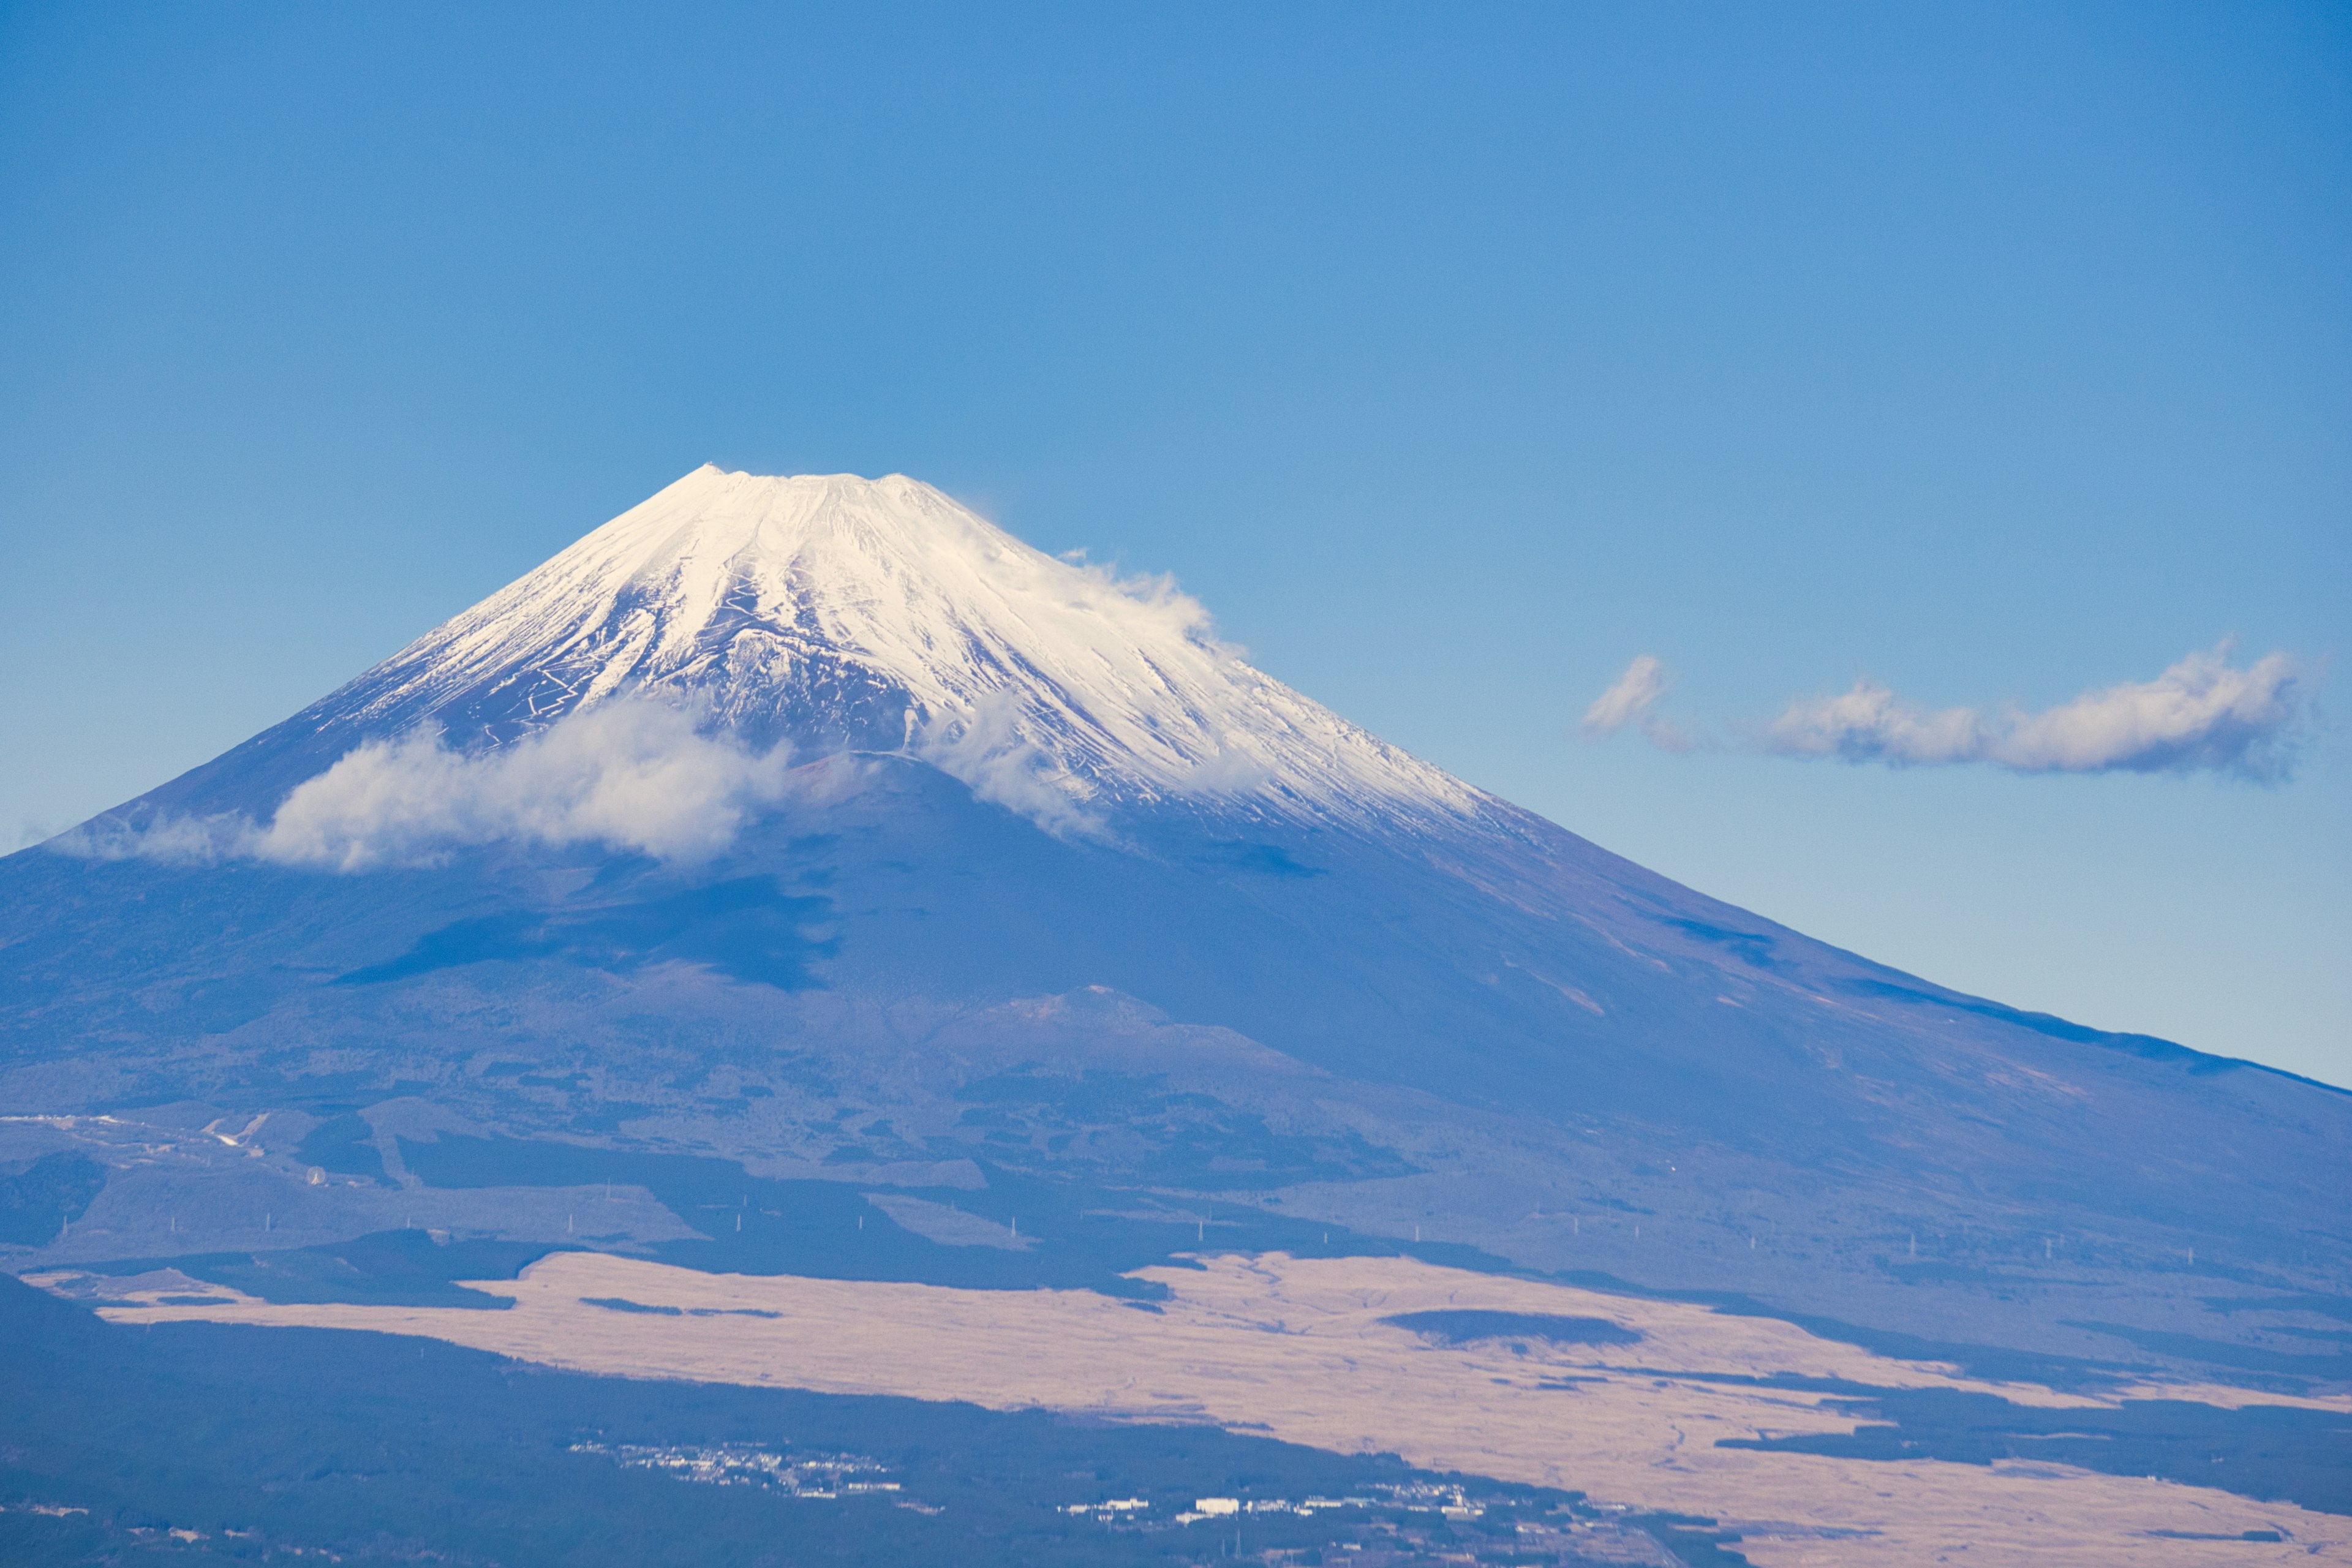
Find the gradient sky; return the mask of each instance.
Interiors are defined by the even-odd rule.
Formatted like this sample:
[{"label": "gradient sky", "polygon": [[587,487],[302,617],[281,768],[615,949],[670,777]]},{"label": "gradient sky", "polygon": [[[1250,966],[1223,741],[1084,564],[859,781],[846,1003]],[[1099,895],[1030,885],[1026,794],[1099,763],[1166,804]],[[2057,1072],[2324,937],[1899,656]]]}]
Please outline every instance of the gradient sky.
[{"label": "gradient sky", "polygon": [[[140,793],[284,716],[697,464],[923,477],[1041,546],[1176,576],[1269,671],[1455,773],[1694,886],[1945,984],[2352,1084],[2352,768],[2338,720],[2352,595],[2352,14],[2341,5],[760,7],[111,5],[0,5],[0,846]],[[1874,678],[1921,704],[2041,707],[2161,669],[2232,636],[2239,661],[2285,649],[2316,671],[2300,768],[2270,785],[2215,774],[2047,776],[1769,758],[1735,742],[1789,702]],[[1735,743],[1679,755],[1576,732],[1586,704],[1643,652],[1676,673],[1670,711]]]}]

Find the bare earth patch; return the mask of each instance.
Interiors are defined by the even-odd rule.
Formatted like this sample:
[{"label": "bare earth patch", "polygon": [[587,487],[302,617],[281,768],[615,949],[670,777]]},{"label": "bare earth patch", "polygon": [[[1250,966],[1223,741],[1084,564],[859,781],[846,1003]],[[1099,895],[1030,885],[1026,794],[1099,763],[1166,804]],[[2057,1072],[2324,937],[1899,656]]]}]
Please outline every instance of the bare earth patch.
[{"label": "bare earth patch", "polygon": [[[1206,1268],[1141,1270],[1173,1293],[1156,1311],[1087,1291],[999,1291],[791,1277],[712,1275],[599,1253],[551,1255],[514,1280],[471,1284],[516,1303],[511,1310],[263,1302],[207,1286],[208,1300],[155,1289],[116,1294],[102,1314],[116,1321],[193,1321],[352,1329],[426,1336],[551,1365],[611,1374],[966,1401],[993,1408],[1042,1407],[1129,1419],[1201,1421],[1341,1452],[1393,1451],[1413,1464],[1583,1490],[1602,1500],[1715,1517],[1743,1534],[1739,1549],[1765,1568],[1902,1568],[1941,1562],[2047,1568],[2352,1562],[2352,1521],[2211,1489],[2030,1462],[1870,1461],[1715,1447],[1717,1440],[1853,1429],[1820,1394],[1718,1380],[1786,1373],[1879,1386],[1967,1389],[2050,1407],[2100,1403],[2036,1386],[1969,1381],[1946,1366],[1881,1357],[1775,1321],[1385,1258],[1203,1258]],[[1510,1335],[1454,1343],[1382,1320],[1428,1312],[1486,1312],[1607,1321],[1639,1336],[1633,1342],[1576,1343]],[[80,1294],[96,1281],[52,1275],[30,1281]],[[2209,1390],[2149,1387],[2137,1395],[2195,1399]],[[654,1310],[620,1312],[592,1303],[617,1300]],[[2277,1531],[2279,1542],[2240,1541],[2245,1531]]]}]

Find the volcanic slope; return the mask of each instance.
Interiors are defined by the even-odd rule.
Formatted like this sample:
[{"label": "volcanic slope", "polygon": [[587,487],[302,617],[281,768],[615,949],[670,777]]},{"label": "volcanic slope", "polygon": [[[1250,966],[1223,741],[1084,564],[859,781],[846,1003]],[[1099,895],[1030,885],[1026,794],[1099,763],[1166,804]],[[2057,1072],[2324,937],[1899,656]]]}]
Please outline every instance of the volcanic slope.
[{"label": "volcanic slope", "polygon": [[[767,1223],[839,1191],[844,1226],[908,1237],[904,1277],[1066,1283],[1100,1235],[1103,1279],[1225,1226],[1281,1225],[1284,1247],[1445,1248],[1448,1261],[1732,1297],[1843,1331],[2027,1351],[2085,1367],[2342,1386],[2352,1097],[2262,1067],[2019,1012],[1886,969],[1675,885],[1388,745],[1250,667],[1181,593],[1043,555],[915,480],[759,477],[700,468],[281,725],[62,838],[0,861],[0,1160],[50,1173],[102,1167],[104,1185],[19,1237],[11,1268],[331,1247],[412,1222],[536,1246],[751,1247]],[[824,1273],[827,1256],[782,1242],[734,1266]]]}]

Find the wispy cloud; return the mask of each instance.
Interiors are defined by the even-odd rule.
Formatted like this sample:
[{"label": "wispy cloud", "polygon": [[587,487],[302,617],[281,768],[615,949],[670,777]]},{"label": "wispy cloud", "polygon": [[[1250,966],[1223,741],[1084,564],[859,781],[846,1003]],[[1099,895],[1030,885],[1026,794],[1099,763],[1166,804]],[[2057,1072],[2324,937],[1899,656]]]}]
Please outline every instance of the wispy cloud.
[{"label": "wispy cloud", "polygon": [[1603,736],[1615,733],[1647,712],[1666,689],[1668,681],[1660,660],[1646,653],[1633,658],[1621,676],[1589,706],[1581,723],[1588,735]]},{"label": "wispy cloud", "polygon": [[971,712],[910,722],[907,752],[961,781],[979,798],[1012,810],[1057,836],[1091,836],[1103,830],[1102,818],[1087,805],[1092,787],[1053,761],[1022,731],[1018,702],[1008,693],[994,701],[984,701]]},{"label": "wispy cloud", "polygon": [[1656,703],[1671,685],[1671,678],[1656,657],[1645,654],[1634,658],[1621,676],[1590,705],[1580,724],[1588,740],[1601,740],[1638,722],[1644,737],[1660,749],[1677,752],[1689,749],[1690,742],[1682,731],[1653,711]]},{"label": "wispy cloud", "polygon": [[2021,708],[1921,710],[1865,679],[1843,694],[1791,702],[1761,733],[1761,748],[1786,757],[1827,757],[1913,767],[1979,761],[2021,773],[2233,773],[2263,782],[2287,778],[2305,712],[2305,671],[2298,661],[2279,653],[2234,668],[2227,643],[2185,658],[2148,682],[2123,682],[2033,713]]},{"label": "wispy cloud", "polygon": [[110,814],[78,826],[45,841],[43,848],[89,859],[112,860],[141,858],[177,864],[204,864],[229,858],[248,858],[258,832],[252,819],[239,813],[199,817],[184,816]]},{"label": "wispy cloud", "polygon": [[2292,771],[2296,739],[2307,711],[2306,671],[2290,656],[2275,652],[2242,668],[2231,665],[2231,643],[2190,654],[2149,681],[2119,683],[2036,713],[2012,706],[1991,711],[1965,708],[1927,710],[1906,702],[1884,686],[1863,679],[1845,693],[1793,701],[1760,732],[1761,748],[1780,755],[1903,765],[1986,763],[2021,773],[2224,773],[2261,781],[2281,780]]},{"label": "wispy cloud", "polygon": [[[1727,743],[1790,757],[1916,767],[1979,763],[2021,773],[2219,773],[2269,783],[2289,776],[2311,714],[2312,669],[2290,655],[2275,652],[2242,668],[2231,663],[2232,641],[2183,658],[2153,679],[2097,689],[2040,712],[2018,707],[1927,709],[1906,700],[1886,686],[1864,678],[1844,692],[1791,700],[1774,720]],[[1644,654],[1589,707],[1581,724],[1588,739],[1601,739],[1636,724],[1652,744],[1674,752],[1692,749],[1692,737],[1654,711],[1671,681],[1656,659]]]}]

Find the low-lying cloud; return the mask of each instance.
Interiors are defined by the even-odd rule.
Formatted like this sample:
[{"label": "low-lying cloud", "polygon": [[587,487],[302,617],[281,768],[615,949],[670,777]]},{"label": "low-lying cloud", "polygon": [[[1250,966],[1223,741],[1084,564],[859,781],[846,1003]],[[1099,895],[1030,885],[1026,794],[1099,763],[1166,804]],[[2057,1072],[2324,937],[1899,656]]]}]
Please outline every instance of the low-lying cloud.
[{"label": "low-lying cloud", "polygon": [[[101,818],[47,842],[57,851],[99,859],[142,858],[193,865],[240,859],[345,872],[440,864],[457,849],[502,843],[559,847],[586,843],[690,864],[724,853],[751,817],[785,801],[839,789],[857,770],[816,783],[793,776],[786,747],[756,752],[723,731],[705,731],[696,711],[646,697],[625,695],[577,710],[523,738],[482,751],[458,751],[431,724],[391,739],[368,739],[289,793],[266,824],[241,814]],[[1057,764],[1025,735],[1011,697],[909,729],[905,754],[950,773],[981,798],[1009,808],[1057,836],[1097,836],[1105,829],[1089,785]]]},{"label": "low-lying cloud", "polygon": [[1047,756],[1021,731],[1017,702],[1008,693],[967,713],[910,724],[907,752],[960,780],[979,798],[1007,808],[1058,837],[1094,836],[1104,829],[1100,816],[1086,804],[1092,788]]},{"label": "low-lying cloud", "polygon": [[[1862,679],[1845,692],[1793,700],[1745,742],[1753,749],[1781,756],[1912,767],[1981,763],[2021,773],[2220,773],[2268,783],[2289,776],[2309,713],[2309,670],[2291,656],[2275,652],[2242,668],[2231,663],[2231,642],[2181,658],[2153,679],[2097,689],[2040,712],[2020,707],[1927,709],[1906,701],[1885,685]],[[1591,706],[1583,724],[1589,736],[1602,737],[1640,719],[1644,735],[1664,749],[1685,750],[1685,739],[1650,712],[1666,685],[1654,661],[1643,656]]]},{"label": "low-lying cloud", "polygon": [[507,841],[561,847],[590,841],[667,859],[703,860],[729,847],[751,811],[782,798],[789,763],[783,747],[756,754],[728,736],[701,733],[688,712],[656,700],[619,699],[572,714],[548,728],[495,750],[468,755],[450,749],[438,731],[419,731],[392,742],[368,742],[290,793],[253,847],[258,858],[351,870],[428,861],[452,847]]},{"label": "low-lying cloud", "polygon": [[783,748],[756,753],[727,736],[701,733],[691,712],[656,701],[618,697],[506,745],[468,754],[450,748],[437,728],[425,727],[396,739],[367,741],[289,794],[267,826],[240,816],[163,818],[141,825],[101,824],[57,842],[59,848],[109,859],[131,856],[184,862],[242,858],[345,871],[436,863],[455,849],[502,841],[558,847],[586,843],[675,860],[703,860],[726,849],[751,815],[784,795],[789,762]]}]

